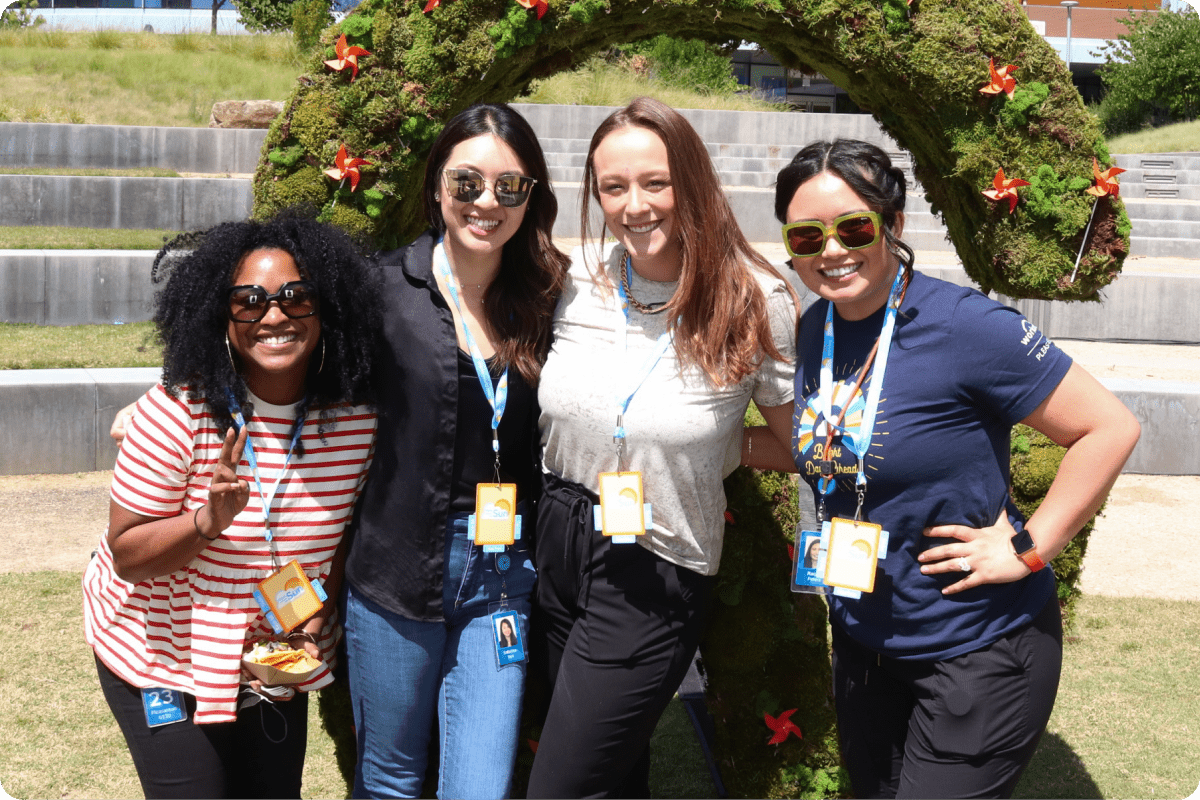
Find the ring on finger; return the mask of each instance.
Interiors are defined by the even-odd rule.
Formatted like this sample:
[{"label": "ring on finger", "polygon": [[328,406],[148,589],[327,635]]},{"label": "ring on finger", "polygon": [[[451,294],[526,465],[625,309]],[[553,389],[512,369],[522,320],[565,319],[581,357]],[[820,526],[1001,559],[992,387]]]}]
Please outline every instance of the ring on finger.
[{"label": "ring on finger", "polygon": [[957,567],[960,571],[965,572],[972,572],[972,567],[966,557],[960,557],[956,559]]}]

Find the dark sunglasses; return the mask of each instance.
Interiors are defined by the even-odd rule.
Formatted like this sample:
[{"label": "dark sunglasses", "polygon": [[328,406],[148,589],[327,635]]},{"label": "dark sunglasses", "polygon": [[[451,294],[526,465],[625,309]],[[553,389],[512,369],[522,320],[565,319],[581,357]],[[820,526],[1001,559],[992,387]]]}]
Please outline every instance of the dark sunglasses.
[{"label": "dark sunglasses", "polygon": [[788,253],[793,257],[812,257],[822,253],[830,236],[834,236],[845,250],[856,250],[871,246],[879,240],[882,229],[880,213],[869,211],[851,213],[835,218],[831,227],[827,227],[818,221],[807,221],[791,223],[783,226],[782,235]]},{"label": "dark sunglasses", "polygon": [[228,292],[229,316],[231,320],[241,323],[252,323],[260,321],[266,315],[269,304],[273,301],[277,302],[282,312],[291,319],[299,319],[311,316],[317,313],[319,304],[319,297],[316,284],[306,279],[283,284],[277,293],[269,293],[260,285],[243,285],[231,287]]},{"label": "dark sunglasses", "polygon": [[[476,170],[447,168],[443,172],[443,178],[447,190],[454,199],[463,202],[475,202],[483,193],[489,182]],[[507,207],[519,207],[526,202],[533,187],[537,182],[535,178],[514,174],[502,174],[491,183],[493,194],[500,205]]]}]

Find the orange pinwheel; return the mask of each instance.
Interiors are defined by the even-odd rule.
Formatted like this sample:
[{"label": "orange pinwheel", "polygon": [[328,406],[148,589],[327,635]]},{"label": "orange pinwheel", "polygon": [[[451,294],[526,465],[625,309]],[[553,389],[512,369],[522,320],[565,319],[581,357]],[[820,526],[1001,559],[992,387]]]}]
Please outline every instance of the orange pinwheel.
[{"label": "orange pinwheel", "polygon": [[343,182],[349,177],[351,185],[351,192],[355,191],[360,178],[359,166],[372,164],[368,160],[360,158],[349,158],[344,142],[340,148],[335,160],[336,167],[325,170],[324,173],[335,181]]},{"label": "orange pinwheel", "polygon": [[546,12],[548,6],[546,0],[516,0],[517,3],[523,7],[529,9],[536,9],[538,19],[540,20]]},{"label": "orange pinwheel", "polygon": [[1018,202],[1017,188],[1031,185],[1027,180],[1006,178],[1002,168],[997,171],[994,178],[992,189],[982,191],[983,195],[995,201],[1006,199],[1009,201],[1009,213],[1011,214]]},{"label": "orange pinwheel", "polygon": [[441,4],[441,0],[428,0],[428,1],[423,10],[424,13],[429,13],[436,8]]},{"label": "orange pinwheel", "polygon": [[1098,161],[1093,157],[1095,185],[1085,190],[1090,194],[1099,198],[1108,195],[1115,197],[1119,196],[1119,185],[1115,178],[1115,176],[1127,170],[1114,166],[1104,171],[1099,170]]},{"label": "orange pinwheel", "polygon": [[785,741],[790,734],[794,734],[799,738],[803,738],[802,733],[798,726],[790,720],[791,715],[798,710],[794,708],[783,712],[774,718],[770,714],[764,713],[764,719],[766,724],[774,733],[767,743],[773,745],[777,745]]},{"label": "orange pinwheel", "polygon": [[358,56],[372,54],[361,47],[348,45],[346,35],[342,34],[338,39],[335,45],[336,59],[323,62],[334,71],[342,71],[348,66],[352,68],[351,83],[356,76],[358,69]]},{"label": "orange pinwheel", "polygon": [[1016,65],[1006,65],[997,69],[992,58],[989,58],[989,68],[991,79],[990,83],[978,90],[982,93],[994,95],[1002,91],[1011,99],[1014,93],[1016,84],[1015,79],[1011,76],[1011,72],[1016,69]]}]

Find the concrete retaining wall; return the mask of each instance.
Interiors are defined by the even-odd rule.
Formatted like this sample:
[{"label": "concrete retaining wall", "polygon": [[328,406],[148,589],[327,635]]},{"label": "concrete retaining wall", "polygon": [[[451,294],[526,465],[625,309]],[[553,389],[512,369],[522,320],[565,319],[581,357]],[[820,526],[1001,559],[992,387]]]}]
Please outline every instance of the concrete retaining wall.
[{"label": "concrete retaining wall", "polygon": [[27,251],[0,251],[0,321],[52,325],[104,324],[142,321],[151,318],[154,286],[150,281],[150,272],[155,253],[151,251],[99,250],[31,250]]},{"label": "concrete retaining wall", "polygon": [[207,179],[0,175],[0,226],[54,226],[120,229],[160,229],[186,231],[206,228],[221,222],[246,219],[252,208],[251,182],[243,179]]},{"label": "concrete retaining wall", "polygon": [[[65,473],[111,469],[117,452],[107,433],[118,410],[139,397],[160,378],[157,368],[135,369],[95,369],[0,371],[0,474]],[[1200,475],[1200,449],[1182,444],[1200,439],[1200,385],[1159,381],[1107,380],[1103,382],[1135,413],[1143,427],[1142,437],[1124,471],[1138,474],[1179,475]]]},{"label": "concrete retaining wall", "polygon": [[155,167],[185,172],[214,174],[231,173],[252,174],[256,169],[267,130],[256,130],[0,122],[0,165],[15,167],[47,167],[107,169],[123,169]]},{"label": "concrete retaining wall", "polygon": [[136,369],[91,369],[0,371],[0,474],[68,473],[112,469],[117,449],[107,434],[117,411],[137,399],[160,378],[158,368]]}]

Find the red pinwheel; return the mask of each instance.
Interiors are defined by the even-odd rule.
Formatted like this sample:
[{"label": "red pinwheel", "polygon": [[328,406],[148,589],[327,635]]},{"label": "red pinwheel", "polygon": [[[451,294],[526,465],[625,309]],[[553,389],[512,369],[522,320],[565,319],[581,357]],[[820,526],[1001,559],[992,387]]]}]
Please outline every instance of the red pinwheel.
[{"label": "red pinwheel", "polygon": [[767,743],[771,745],[778,745],[785,741],[789,735],[794,733],[799,738],[803,738],[801,730],[790,719],[791,715],[798,710],[794,708],[783,712],[776,717],[772,717],[770,714],[764,713],[764,719],[766,724],[774,733]]},{"label": "red pinwheel", "polygon": [[724,517],[726,522],[730,525],[736,525],[735,518],[730,510],[726,509],[724,513]]},{"label": "red pinwheel", "polygon": [[441,0],[429,0],[424,8],[424,13],[429,13],[436,8],[441,4]]},{"label": "red pinwheel", "polygon": [[978,90],[982,93],[994,95],[1002,91],[1011,99],[1015,90],[1016,82],[1011,76],[1011,72],[1016,69],[1016,65],[1006,65],[997,69],[992,58],[989,58],[989,68],[991,79],[990,83]]},{"label": "red pinwheel", "polygon": [[342,34],[338,39],[335,45],[336,59],[323,62],[334,71],[342,71],[348,66],[352,68],[351,83],[355,78],[358,71],[358,56],[372,54],[361,47],[348,45],[346,35]]},{"label": "red pinwheel", "polygon": [[790,543],[787,546],[788,558],[789,562],[795,562],[795,548],[794,544]]},{"label": "red pinwheel", "polygon": [[536,754],[538,750],[539,744],[539,740],[527,739],[527,743],[533,753]]},{"label": "red pinwheel", "polygon": [[1006,178],[1002,168],[997,171],[994,180],[992,189],[982,191],[983,195],[995,201],[1006,199],[1009,201],[1009,213],[1011,214],[1018,202],[1017,188],[1031,185],[1027,180]]},{"label": "red pinwheel", "polygon": [[344,142],[340,148],[335,160],[336,167],[325,170],[324,173],[335,181],[343,182],[349,177],[352,193],[356,189],[360,176],[359,166],[372,164],[368,160],[360,158],[349,158]]},{"label": "red pinwheel", "polygon": [[1115,176],[1127,170],[1114,166],[1103,171],[1099,170],[1098,161],[1093,156],[1093,165],[1095,180],[1095,185],[1085,190],[1090,194],[1099,198],[1108,195],[1115,197],[1119,196],[1119,185],[1115,178]]},{"label": "red pinwheel", "polygon": [[544,0],[515,0],[518,4],[527,9],[536,9],[538,19],[540,20],[544,15],[548,8],[547,2]]}]

